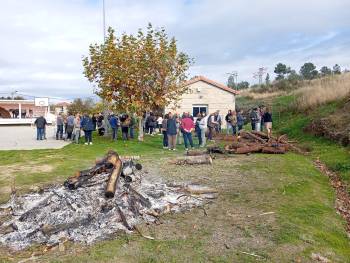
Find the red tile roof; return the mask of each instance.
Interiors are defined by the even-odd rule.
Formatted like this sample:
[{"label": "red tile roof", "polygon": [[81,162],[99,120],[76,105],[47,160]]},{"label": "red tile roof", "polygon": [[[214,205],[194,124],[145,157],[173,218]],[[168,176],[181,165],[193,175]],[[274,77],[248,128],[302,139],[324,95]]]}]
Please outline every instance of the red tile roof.
[{"label": "red tile roof", "polygon": [[203,76],[196,76],[185,83],[186,86],[190,85],[199,81],[202,81],[207,83],[218,88],[233,94],[238,94],[238,91],[235,90],[227,86],[209,79]]}]

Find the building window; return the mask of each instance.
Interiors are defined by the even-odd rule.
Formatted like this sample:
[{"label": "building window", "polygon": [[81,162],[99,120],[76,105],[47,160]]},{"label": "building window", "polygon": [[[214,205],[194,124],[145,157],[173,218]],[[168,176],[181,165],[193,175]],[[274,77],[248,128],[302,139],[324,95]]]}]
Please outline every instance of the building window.
[{"label": "building window", "polygon": [[200,114],[204,113],[207,114],[208,110],[208,106],[206,105],[194,105],[193,108],[193,116],[195,117],[199,114],[197,113],[202,113]]}]

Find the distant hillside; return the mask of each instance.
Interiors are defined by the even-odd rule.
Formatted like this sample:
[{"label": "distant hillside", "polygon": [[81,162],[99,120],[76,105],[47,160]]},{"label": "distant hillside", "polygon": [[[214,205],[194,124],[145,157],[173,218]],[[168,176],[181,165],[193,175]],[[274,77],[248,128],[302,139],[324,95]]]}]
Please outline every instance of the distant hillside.
[{"label": "distant hillside", "polygon": [[288,111],[312,117],[308,123],[301,127],[304,131],[317,136],[322,136],[337,142],[343,145],[349,145],[350,141],[350,73],[344,73],[344,74],[316,79],[309,81],[304,81],[296,83],[295,87],[288,90],[280,89],[278,85],[265,86],[260,89],[251,89],[243,91],[237,99],[237,106],[247,111],[252,107],[260,105],[266,105],[271,107],[274,114],[275,120],[279,118]]}]

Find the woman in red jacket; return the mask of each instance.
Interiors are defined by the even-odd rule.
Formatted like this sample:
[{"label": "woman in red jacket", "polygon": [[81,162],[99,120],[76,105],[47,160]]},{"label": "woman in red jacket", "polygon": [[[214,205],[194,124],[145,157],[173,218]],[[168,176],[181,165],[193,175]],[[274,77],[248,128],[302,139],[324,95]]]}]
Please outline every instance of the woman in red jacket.
[{"label": "woman in red jacket", "polygon": [[187,151],[189,146],[188,143],[189,143],[192,149],[194,146],[193,147],[192,131],[194,128],[195,127],[194,122],[190,117],[188,113],[184,113],[184,114],[181,121],[181,130],[183,134],[185,146],[185,150]]}]

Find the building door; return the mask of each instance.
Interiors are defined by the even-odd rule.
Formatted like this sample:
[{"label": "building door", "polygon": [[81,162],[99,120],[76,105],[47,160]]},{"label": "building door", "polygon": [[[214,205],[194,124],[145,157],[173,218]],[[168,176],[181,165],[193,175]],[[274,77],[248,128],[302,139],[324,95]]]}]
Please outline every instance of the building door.
[{"label": "building door", "polygon": [[193,105],[193,117],[195,117],[199,114],[198,113],[202,114],[203,113],[207,114],[208,112],[208,106],[206,105]]}]

